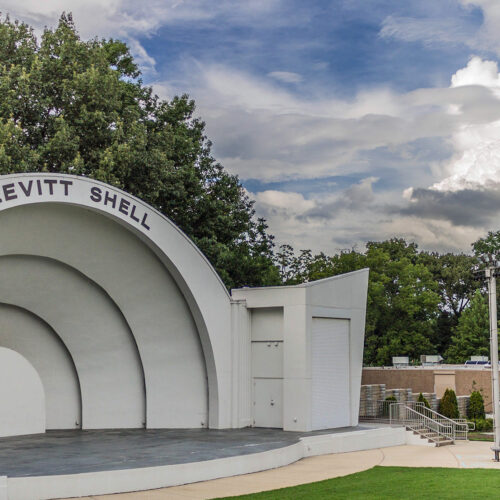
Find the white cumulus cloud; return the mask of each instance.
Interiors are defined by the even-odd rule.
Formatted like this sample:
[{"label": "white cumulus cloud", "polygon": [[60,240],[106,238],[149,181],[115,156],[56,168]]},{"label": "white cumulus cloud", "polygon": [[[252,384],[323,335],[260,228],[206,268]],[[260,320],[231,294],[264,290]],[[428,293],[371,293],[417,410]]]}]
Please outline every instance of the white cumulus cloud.
[{"label": "white cumulus cloud", "polygon": [[469,38],[468,42],[473,48],[484,49],[489,51],[493,50],[500,56],[500,33],[499,29],[500,21],[500,3],[496,0],[460,0],[463,5],[477,7],[481,8],[483,15],[483,22],[478,32],[474,37]]},{"label": "white cumulus cloud", "polygon": [[302,213],[305,211],[314,207],[314,202],[310,200],[306,200],[301,193],[272,190],[268,190],[260,192],[251,195],[258,203],[267,206],[270,210],[278,209],[287,211],[289,213]]},{"label": "white cumulus cloud", "polygon": [[[439,182],[435,183],[431,188],[440,191],[456,191],[464,189],[476,189],[486,187],[500,182],[500,119],[484,123],[462,124],[457,131],[453,133],[451,140],[455,152],[452,158],[443,165],[443,169],[448,175]],[[477,57],[473,57],[465,68],[459,70],[451,77],[451,87],[455,88],[470,85],[482,86],[490,90],[500,99],[500,75],[498,69],[498,64],[494,61],[483,60]]]},{"label": "white cumulus cloud", "polygon": [[280,81],[287,83],[298,83],[302,81],[303,77],[299,74],[294,72],[280,71],[275,71],[268,73],[268,76],[277,80]]},{"label": "white cumulus cloud", "polygon": [[469,61],[466,67],[458,70],[451,78],[451,87],[460,87],[470,85],[480,85],[495,90],[500,89],[500,76],[498,70],[498,63],[494,61],[482,60],[480,57],[474,56]]}]

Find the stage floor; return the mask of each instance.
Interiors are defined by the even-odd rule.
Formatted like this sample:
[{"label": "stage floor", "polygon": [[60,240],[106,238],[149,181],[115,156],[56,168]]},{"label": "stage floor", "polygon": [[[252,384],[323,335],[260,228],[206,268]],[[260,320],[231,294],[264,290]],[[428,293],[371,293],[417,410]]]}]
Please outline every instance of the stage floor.
[{"label": "stage floor", "polygon": [[0,476],[16,477],[47,476],[151,467],[204,461],[258,453],[288,446],[298,442],[301,437],[329,434],[369,429],[370,427],[358,426],[318,431],[307,433],[282,431],[278,429],[248,428],[236,430],[179,429],[157,430],[130,429],[122,430],[87,430],[49,431],[45,434],[16,437],[0,438]]}]

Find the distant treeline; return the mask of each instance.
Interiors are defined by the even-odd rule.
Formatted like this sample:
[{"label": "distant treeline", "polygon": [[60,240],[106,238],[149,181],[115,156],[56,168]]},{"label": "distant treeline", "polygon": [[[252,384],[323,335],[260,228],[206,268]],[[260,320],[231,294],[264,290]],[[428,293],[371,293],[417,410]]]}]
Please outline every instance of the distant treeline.
[{"label": "distant treeline", "polygon": [[447,362],[462,363],[472,355],[489,355],[489,335],[488,310],[485,285],[472,272],[480,263],[479,256],[488,253],[496,253],[500,247],[500,232],[496,232],[472,244],[474,255],[419,251],[418,246],[403,239],[392,239],[381,242],[368,242],[364,251],[353,249],[331,256],[321,253],[314,256],[310,250],[303,250],[297,255],[289,245],[282,245],[275,254],[275,263],[279,266],[283,284],[298,284],[365,268],[370,268],[364,358],[365,365],[390,365],[392,356],[407,355],[413,361],[418,361],[421,354],[441,354]]}]

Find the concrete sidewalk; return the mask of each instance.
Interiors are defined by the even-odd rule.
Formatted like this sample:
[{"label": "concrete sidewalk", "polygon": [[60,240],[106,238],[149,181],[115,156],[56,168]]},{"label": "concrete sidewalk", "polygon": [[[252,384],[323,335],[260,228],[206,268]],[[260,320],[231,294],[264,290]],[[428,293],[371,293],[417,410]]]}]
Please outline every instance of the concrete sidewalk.
[{"label": "concrete sidewalk", "polygon": [[471,468],[500,468],[500,464],[493,461],[492,442],[461,442],[453,446],[436,447],[413,445],[398,446],[365,451],[318,456],[304,459],[288,466],[256,473],[161,489],[130,493],[88,497],[89,499],[110,500],[194,500],[239,495],[303,484],[346,475],[368,469],[376,465],[387,466]]}]

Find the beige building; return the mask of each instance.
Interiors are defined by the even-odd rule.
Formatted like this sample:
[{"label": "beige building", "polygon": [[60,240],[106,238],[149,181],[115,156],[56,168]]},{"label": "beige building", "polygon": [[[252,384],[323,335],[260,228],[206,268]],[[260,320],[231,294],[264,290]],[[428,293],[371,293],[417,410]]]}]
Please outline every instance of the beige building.
[{"label": "beige building", "polygon": [[486,412],[491,411],[491,368],[472,368],[461,365],[437,365],[439,366],[395,368],[391,367],[363,367],[362,385],[375,384],[385,384],[387,389],[402,388],[411,388],[414,393],[423,392],[431,393],[435,392],[438,398],[441,398],[447,388],[453,389],[458,396],[468,396],[475,390],[480,391],[484,398]]}]

